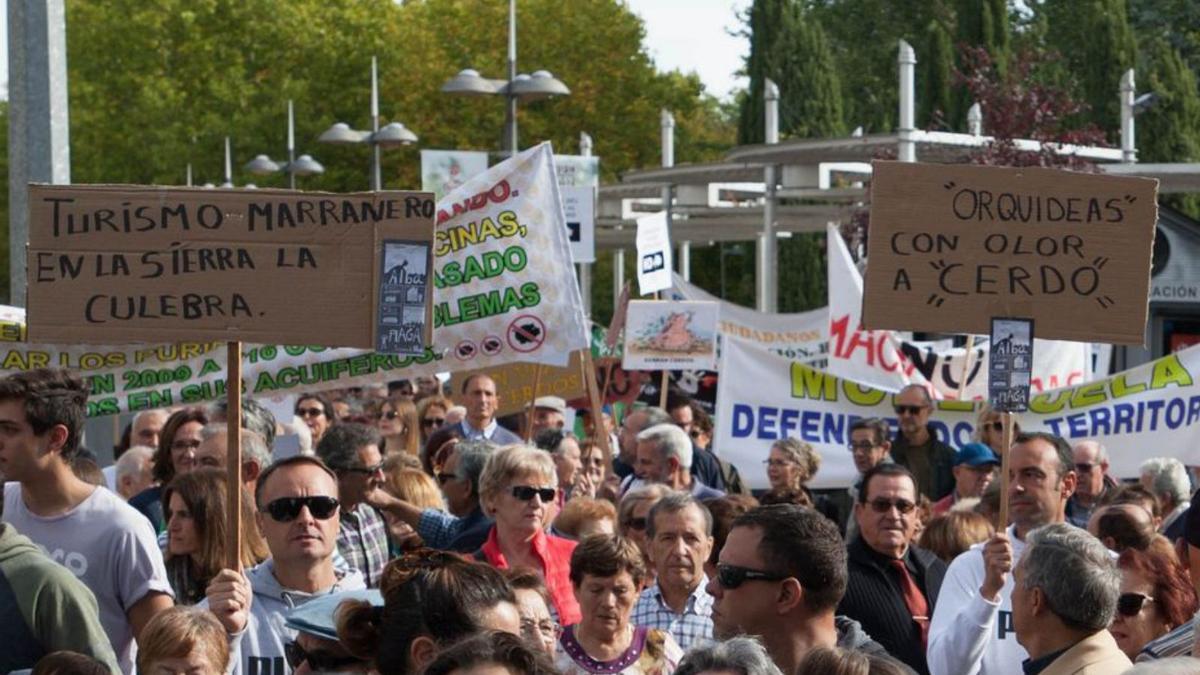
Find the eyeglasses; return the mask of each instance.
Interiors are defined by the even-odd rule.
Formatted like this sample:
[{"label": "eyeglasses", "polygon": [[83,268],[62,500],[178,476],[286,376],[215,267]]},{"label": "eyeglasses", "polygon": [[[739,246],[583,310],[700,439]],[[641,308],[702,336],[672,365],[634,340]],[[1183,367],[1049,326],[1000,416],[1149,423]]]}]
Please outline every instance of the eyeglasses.
[{"label": "eyeglasses", "polygon": [[622,521],[622,525],[625,529],[639,531],[644,531],[647,526],[647,517],[634,517]]},{"label": "eyeglasses", "polygon": [[201,445],[201,441],[197,439],[178,439],[172,442],[171,447],[171,451],[181,452],[191,450],[196,450]]},{"label": "eyeglasses", "polygon": [[381,413],[380,418],[382,419],[393,420],[399,417],[399,413],[394,410],[391,410]]},{"label": "eyeglasses", "polygon": [[306,660],[313,671],[337,671],[349,666],[363,663],[363,661],[353,656],[337,656],[324,651],[307,651],[296,642],[292,641],[284,644],[285,657],[290,667],[295,670]]},{"label": "eyeglasses", "polygon": [[547,619],[539,622],[531,620],[522,620],[520,626],[522,632],[527,639],[535,639],[539,636],[557,641],[562,631],[561,627],[556,624],[552,621]]},{"label": "eyeglasses", "polygon": [[444,485],[452,480],[457,479],[457,475],[453,473],[437,473],[435,477],[440,485]]},{"label": "eyeglasses", "polygon": [[991,422],[986,422],[981,425],[983,430],[989,430],[997,432],[1003,432],[1003,421],[993,421]]},{"label": "eyeglasses", "polygon": [[348,473],[355,473],[367,475],[372,475],[382,470],[384,465],[383,462],[381,462],[372,466],[340,466],[330,467],[337,471]]},{"label": "eyeglasses", "polygon": [[915,416],[918,415],[928,407],[926,406],[896,404],[894,408],[897,415],[901,415],[906,414]]},{"label": "eyeglasses", "polygon": [[557,492],[556,488],[548,487],[520,486],[512,486],[511,493],[513,497],[521,501],[530,501],[536,496],[540,498],[542,503],[548,503],[555,499]]},{"label": "eyeglasses", "polygon": [[317,417],[325,414],[323,408],[298,408],[295,410],[295,414],[303,418],[312,417]]},{"label": "eyeglasses", "polygon": [[311,515],[318,520],[325,520],[331,517],[338,510],[339,502],[336,498],[325,496],[309,496],[307,497],[284,497],[269,502],[263,509],[275,522],[286,523],[295,520],[299,515],[302,508],[306,507]]},{"label": "eyeglasses", "polygon": [[891,508],[895,508],[902,514],[907,514],[912,512],[916,506],[914,502],[904,499],[889,500],[881,497],[870,501],[869,503],[874,511],[881,514],[890,512]]},{"label": "eyeglasses", "polygon": [[421,421],[422,426],[429,427],[441,427],[445,422],[445,418],[426,418]]},{"label": "eyeglasses", "polygon": [[693,439],[698,438],[704,434],[704,432],[702,429],[692,426],[688,431],[688,435]]},{"label": "eyeglasses", "polygon": [[852,442],[847,445],[847,449],[852,452],[868,452],[877,447],[877,444],[869,441],[862,441],[860,442]]},{"label": "eyeglasses", "polygon": [[791,465],[796,464],[790,460],[770,459],[766,459],[768,460],[763,460],[763,464],[773,468],[780,468]]},{"label": "eyeglasses", "polygon": [[1077,463],[1074,465],[1077,472],[1082,473],[1090,473],[1096,465],[1092,463]]},{"label": "eyeglasses", "polygon": [[1122,615],[1128,617],[1133,617],[1139,614],[1145,603],[1152,603],[1155,601],[1152,597],[1139,593],[1124,593],[1118,596],[1117,605],[1117,611]]},{"label": "eyeglasses", "polygon": [[743,567],[718,563],[717,568],[717,580],[721,587],[728,590],[735,589],[748,581],[779,581],[789,578],[788,575],[751,569]]}]

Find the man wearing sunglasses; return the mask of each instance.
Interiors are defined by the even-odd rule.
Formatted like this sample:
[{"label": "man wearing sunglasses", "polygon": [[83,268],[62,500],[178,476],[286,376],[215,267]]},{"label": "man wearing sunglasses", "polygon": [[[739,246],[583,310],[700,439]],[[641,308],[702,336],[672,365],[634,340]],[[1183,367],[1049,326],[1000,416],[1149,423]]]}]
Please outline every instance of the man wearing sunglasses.
[{"label": "man wearing sunglasses", "polygon": [[388,528],[382,516],[365,499],[365,494],[384,482],[383,462],[380,450],[381,436],[375,427],[352,423],[333,426],[323,435],[316,449],[316,454],[337,476],[341,508],[340,527],[337,536],[337,548],[350,566],[362,573],[368,588],[377,587],[389,557]]},{"label": "man wearing sunglasses", "polygon": [[1076,490],[1067,504],[1067,521],[1078,527],[1087,528],[1092,515],[1109,492],[1117,487],[1116,481],[1108,475],[1109,461],[1106,449],[1098,441],[1086,440],[1076,444],[1071,448],[1078,479]]},{"label": "man wearing sunglasses", "polygon": [[910,385],[905,387],[896,395],[894,404],[899,430],[892,443],[891,454],[893,460],[909,469],[916,479],[918,491],[934,501],[940,500],[952,491],[955,483],[952,469],[955,461],[955,450],[938,439],[929,426],[933,402],[923,385]]},{"label": "man wearing sunglasses", "polygon": [[835,610],[847,587],[847,553],[835,524],[815,510],[794,505],[773,505],[755,508],[736,518],[719,556],[716,577],[708,581],[707,592],[715,598],[712,610],[714,638],[723,640],[741,635],[759,636],[773,661],[783,673],[794,673],[809,650],[819,647],[836,647],[887,657],[884,647],[873,641],[854,620],[836,615]]},{"label": "man wearing sunglasses", "polygon": [[838,607],[838,613],[859,621],[867,632],[895,657],[923,675],[929,673],[925,653],[930,618],[947,565],[931,552],[914,546],[919,520],[917,511],[915,482],[907,469],[896,464],[881,464],[867,471],[854,511],[858,534],[847,546],[849,563],[847,592]]},{"label": "man wearing sunglasses", "polygon": [[270,466],[259,478],[255,493],[256,521],[268,545],[272,557],[245,573],[227,569],[221,571],[209,585],[203,605],[213,612],[230,636],[232,674],[279,675],[286,672],[287,645],[296,639],[296,631],[285,626],[285,617],[290,610],[327,594],[365,588],[362,576],[357,570],[336,570],[333,560],[339,524],[338,484],[336,475],[316,457],[300,455],[281,460]]},{"label": "man wearing sunglasses", "polygon": [[1026,539],[1033,530],[1048,524],[1065,522],[1065,505],[1075,488],[1076,476],[1069,444],[1060,437],[1045,432],[1023,432],[1018,434],[1009,454],[1009,487],[1007,496],[1012,527],[958,556],[949,566],[939,594],[930,629],[927,656],[932,675],[1004,675],[1021,672],[1023,662],[1029,655],[1016,639],[1013,626],[1012,596],[1014,587],[1011,570],[1025,549]]},{"label": "man wearing sunglasses", "polygon": [[1065,523],[1054,523],[1034,530],[1028,537],[1026,548],[1013,572],[1014,588],[1012,593],[1013,623],[1017,640],[1028,652],[1029,658],[1023,665],[1024,673],[1050,675],[1081,673],[1097,675],[1120,675],[1133,665],[1107,629],[1115,613],[1121,582],[1121,574],[1107,549],[1086,531]]}]

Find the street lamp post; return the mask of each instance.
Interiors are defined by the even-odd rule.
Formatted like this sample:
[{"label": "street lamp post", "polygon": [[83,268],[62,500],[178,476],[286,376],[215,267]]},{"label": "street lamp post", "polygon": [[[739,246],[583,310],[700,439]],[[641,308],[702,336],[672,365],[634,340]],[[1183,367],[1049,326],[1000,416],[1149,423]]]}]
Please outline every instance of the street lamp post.
[{"label": "street lamp post", "polygon": [[516,50],[516,11],[515,0],[509,0],[508,80],[495,80],[482,77],[478,71],[473,69],[464,69],[442,86],[442,92],[468,96],[497,95],[506,97],[506,116],[504,134],[504,149],[510,157],[518,152],[517,105],[518,99],[528,101],[571,94],[569,88],[547,70],[538,70],[531,74],[518,74]]},{"label": "street lamp post", "polygon": [[296,189],[296,176],[306,176],[324,173],[324,167],[317,161],[307,154],[303,154],[297,160],[295,152],[294,113],[293,101],[289,100],[288,105],[287,136],[287,145],[288,161],[282,166],[264,154],[258,155],[244,166],[245,171],[255,175],[268,175],[281,171],[288,174],[290,189]]},{"label": "street lamp post", "polygon": [[345,123],[337,122],[319,136],[318,141],[326,143],[348,145],[367,143],[373,146],[373,154],[371,178],[371,190],[376,191],[382,189],[381,148],[417,143],[418,137],[401,123],[393,122],[379,128],[379,104],[377,59],[373,56],[371,67],[371,131],[360,131],[352,129]]}]

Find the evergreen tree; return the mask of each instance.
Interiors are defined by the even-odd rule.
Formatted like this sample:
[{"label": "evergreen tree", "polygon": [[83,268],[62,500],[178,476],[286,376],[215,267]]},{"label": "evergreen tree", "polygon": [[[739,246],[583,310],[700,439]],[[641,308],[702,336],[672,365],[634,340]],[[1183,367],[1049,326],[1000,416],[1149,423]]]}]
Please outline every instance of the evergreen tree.
[{"label": "evergreen tree", "polygon": [[799,5],[793,5],[785,10],[781,29],[770,62],[774,66],[772,78],[780,87],[779,115],[781,135],[803,138],[837,136],[845,132],[840,81],[825,32],[817,22],[802,15]]},{"label": "evergreen tree", "polygon": [[918,127],[925,128],[933,126],[940,120],[952,127],[956,111],[951,107],[955,101],[953,89],[954,52],[949,33],[940,22],[935,20],[930,22],[925,32],[924,47],[925,54],[918,64],[919,69],[916,84],[919,107],[917,121]]},{"label": "evergreen tree", "polygon": [[774,76],[778,72],[773,61],[778,53],[776,46],[783,28],[783,23],[791,14],[790,9],[795,0],[754,0],[746,15],[747,36],[750,42],[750,49],[746,61],[745,71],[749,79],[749,88],[746,96],[740,100],[738,135],[738,144],[762,143],[765,139],[763,94],[766,79]]},{"label": "evergreen tree", "polygon": [[1004,75],[1008,59],[1010,38],[1009,19],[1006,0],[958,0],[956,11],[958,42],[984,48],[990,56],[998,74]]},{"label": "evergreen tree", "polygon": [[[1188,67],[1180,53],[1161,37],[1152,41],[1146,52],[1146,67],[1139,72],[1139,89],[1153,92],[1159,97],[1154,105],[1143,112],[1137,119],[1138,160],[1148,162],[1200,162],[1200,95],[1197,90],[1196,75]],[[1192,218],[1200,217],[1200,195],[1163,195],[1160,200],[1188,213]]]}]

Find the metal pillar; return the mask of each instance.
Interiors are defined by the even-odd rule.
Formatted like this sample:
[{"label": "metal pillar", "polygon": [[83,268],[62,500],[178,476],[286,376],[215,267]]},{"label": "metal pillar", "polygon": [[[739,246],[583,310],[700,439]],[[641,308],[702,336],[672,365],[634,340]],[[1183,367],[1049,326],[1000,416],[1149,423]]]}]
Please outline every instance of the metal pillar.
[{"label": "metal pillar", "polygon": [[[763,229],[759,239],[759,252],[756,277],[758,285],[758,308],[760,312],[774,313],[778,311],[778,261],[775,225],[777,177],[777,168],[774,164],[764,167],[764,214]],[[777,84],[767,78],[764,87],[765,113],[765,141],[767,145],[777,144],[779,139],[779,127],[778,112],[779,90]]]},{"label": "metal pillar", "polygon": [[916,162],[915,143],[911,137],[915,129],[915,101],[914,78],[915,66],[917,62],[913,48],[905,40],[900,40],[898,57],[899,71],[899,127],[898,160],[906,162]]},{"label": "metal pillar", "polygon": [[[672,112],[662,108],[660,115],[661,147],[661,164],[663,168],[670,168],[674,166],[674,132],[675,122]],[[666,215],[666,220],[668,227],[668,232],[672,232],[672,187],[668,185],[662,189],[662,207]],[[680,259],[683,260],[688,243],[684,242],[680,244]],[[687,275],[683,275],[686,280]]]},{"label": "metal pillar", "polygon": [[968,130],[970,134],[977,137],[983,135],[983,117],[980,103],[976,102],[968,109],[967,118]]},{"label": "metal pillar", "polygon": [[[592,263],[579,263],[577,267],[580,290],[585,314],[590,318],[592,307]],[[593,143],[590,135],[585,132],[580,132],[580,156],[589,157],[593,155]],[[598,203],[593,206],[594,216],[598,209]]]},{"label": "metal pillar", "polygon": [[1136,92],[1135,83],[1135,73],[1134,69],[1129,69],[1122,76],[1120,82],[1121,117],[1121,128],[1120,137],[1123,163],[1136,163],[1135,118],[1134,104]]},{"label": "metal pillar", "polygon": [[26,250],[29,230],[27,185],[31,182],[58,184],[70,184],[69,123],[64,0],[8,0],[9,123],[9,214],[10,304],[24,307],[26,292]]},{"label": "metal pillar", "polygon": [[382,189],[381,155],[382,148],[377,141],[377,134],[379,130],[379,99],[377,65],[377,58],[373,56],[371,66],[371,124],[372,136],[370,140],[373,152],[372,159],[371,190],[378,191]]},{"label": "metal pillar", "polygon": [[508,67],[508,85],[506,89],[506,117],[505,124],[508,155],[513,157],[518,151],[517,110],[517,97],[511,90],[512,83],[516,81],[517,71],[516,22],[516,5],[515,0],[509,0],[509,26],[507,63]]}]

